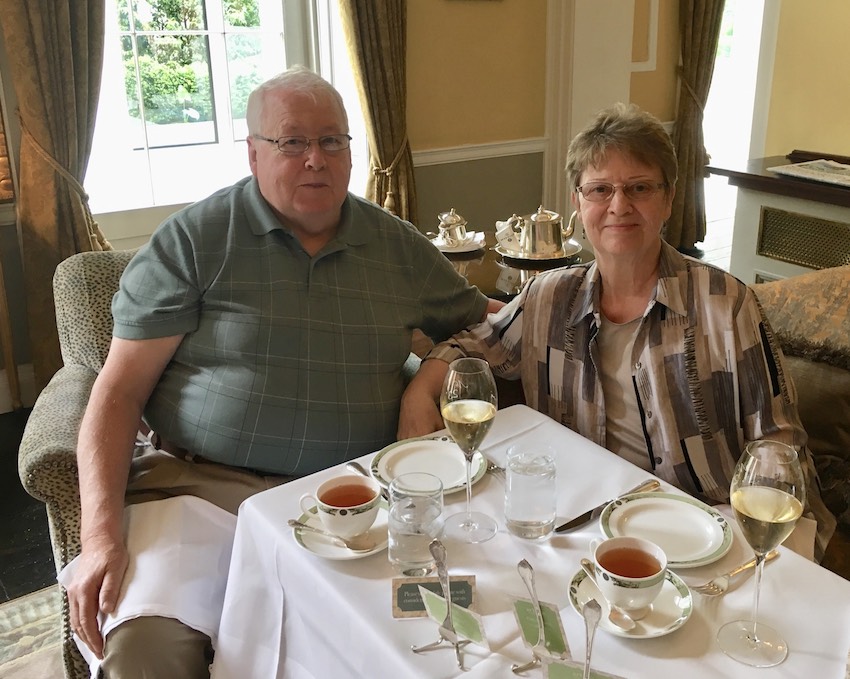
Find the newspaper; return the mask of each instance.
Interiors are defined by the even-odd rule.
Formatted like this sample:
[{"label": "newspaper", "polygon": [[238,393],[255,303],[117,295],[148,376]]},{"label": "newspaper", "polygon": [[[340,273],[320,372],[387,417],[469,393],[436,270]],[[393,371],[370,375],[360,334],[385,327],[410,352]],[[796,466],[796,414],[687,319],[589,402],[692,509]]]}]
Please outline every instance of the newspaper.
[{"label": "newspaper", "polygon": [[843,186],[850,188],[850,165],[844,164],[832,160],[820,159],[810,161],[766,168],[770,171],[785,175]]}]

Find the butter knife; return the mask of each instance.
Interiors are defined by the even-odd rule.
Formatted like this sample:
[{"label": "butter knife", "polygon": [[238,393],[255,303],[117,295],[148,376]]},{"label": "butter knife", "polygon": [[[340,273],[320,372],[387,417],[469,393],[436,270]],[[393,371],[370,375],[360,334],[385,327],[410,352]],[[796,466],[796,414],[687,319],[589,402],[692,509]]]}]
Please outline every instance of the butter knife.
[{"label": "butter knife", "polygon": [[[566,532],[577,528],[584,525],[599,515],[602,511],[612,500],[608,500],[590,509],[573,519],[562,524],[555,528],[556,533]],[[656,490],[660,487],[660,482],[656,479],[650,479],[622,493],[621,496],[640,492],[648,492]]]}]

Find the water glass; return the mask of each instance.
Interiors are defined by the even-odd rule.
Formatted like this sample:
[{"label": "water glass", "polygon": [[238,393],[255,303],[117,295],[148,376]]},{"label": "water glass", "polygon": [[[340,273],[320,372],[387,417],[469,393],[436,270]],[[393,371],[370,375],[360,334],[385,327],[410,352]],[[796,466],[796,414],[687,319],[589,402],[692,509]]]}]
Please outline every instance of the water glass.
[{"label": "water glass", "polygon": [[507,455],[505,497],[505,513],[507,529],[513,534],[526,539],[541,539],[546,537],[553,531],[556,514],[556,473],[555,454],[552,448],[544,444],[536,445],[522,444],[510,448]]},{"label": "water glass", "polygon": [[412,472],[399,475],[390,481],[389,488],[388,559],[397,571],[406,576],[426,576],[435,569],[435,562],[429,547],[432,540],[440,536],[443,526],[443,485],[440,479],[432,474],[421,472]]}]

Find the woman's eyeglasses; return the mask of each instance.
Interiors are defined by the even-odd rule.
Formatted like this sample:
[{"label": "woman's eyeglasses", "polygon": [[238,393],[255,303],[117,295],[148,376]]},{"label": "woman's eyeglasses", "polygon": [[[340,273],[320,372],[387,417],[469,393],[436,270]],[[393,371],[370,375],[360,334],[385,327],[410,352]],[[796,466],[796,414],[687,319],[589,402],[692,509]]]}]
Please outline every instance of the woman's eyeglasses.
[{"label": "woman's eyeglasses", "polygon": [[587,200],[593,202],[606,202],[612,199],[617,189],[621,190],[627,199],[637,202],[649,199],[668,185],[663,182],[639,181],[627,184],[613,184],[606,182],[588,182],[575,188]]},{"label": "woman's eyeglasses", "polygon": [[312,139],[301,136],[286,136],[274,139],[254,134],[254,138],[275,144],[280,152],[286,155],[299,155],[305,153],[313,142],[316,142],[321,150],[328,153],[335,153],[349,148],[351,139],[353,139],[347,134],[342,134],[326,135]]}]

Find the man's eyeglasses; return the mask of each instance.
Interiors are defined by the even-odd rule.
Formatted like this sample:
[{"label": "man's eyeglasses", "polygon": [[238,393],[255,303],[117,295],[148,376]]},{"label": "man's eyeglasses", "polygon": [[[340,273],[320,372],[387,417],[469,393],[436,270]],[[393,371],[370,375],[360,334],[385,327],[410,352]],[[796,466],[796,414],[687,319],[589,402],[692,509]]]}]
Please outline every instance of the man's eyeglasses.
[{"label": "man's eyeglasses", "polygon": [[593,202],[606,202],[612,199],[617,189],[621,190],[627,199],[637,202],[646,200],[652,197],[660,190],[666,187],[666,183],[659,183],[647,181],[638,181],[627,184],[613,184],[605,182],[589,182],[577,187],[577,191],[587,200]]},{"label": "man's eyeglasses", "polygon": [[286,136],[274,139],[254,134],[254,138],[275,144],[280,152],[286,155],[299,155],[305,153],[313,142],[316,142],[321,150],[328,153],[335,153],[349,148],[352,137],[347,134],[342,134],[326,135],[312,139],[301,136]]}]

